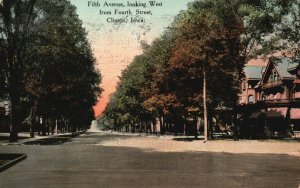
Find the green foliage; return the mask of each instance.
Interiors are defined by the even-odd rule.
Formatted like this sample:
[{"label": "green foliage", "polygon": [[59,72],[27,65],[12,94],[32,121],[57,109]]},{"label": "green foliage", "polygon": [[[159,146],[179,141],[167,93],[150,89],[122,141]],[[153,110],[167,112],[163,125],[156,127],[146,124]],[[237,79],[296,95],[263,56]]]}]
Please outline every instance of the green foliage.
[{"label": "green foliage", "polygon": [[35,0],[25,1],[7,0],[3,0],[2,4],[0,4],[0,24],[1,58],[1,63],[2,75],[6,81],[3,90],[6,95],[6,98],[10,98],[11,101],[18,104],[20,95],[23,93],[23,80],[24,76],[23,72],[25,64],[26,52],[25,54],[26,44],[30,34],[29,27],[32,22],[32,17],[33,7],[35,3]]},{"label": "green foliage", "polygon": [[145,109],[141,106],[142,100],[140,94],[141,86],[144,82],[144,77],[147,66],[146,56],[142,55],[143,56],[136,56],[132,63],[127,69],[123,71],[117,88],[117,92],[110,98],[110,102],[106,109],[105,114],[109,117],[113,119],[119,124],[123,123],[124,124],[134,124],[138,122],[147,118],[147,113]]},{"label": "green foliage", "polygon": [[97,121],[97,125],[100,130],[109,130],[113,129],[113,122],[110,121],[112,120],[105,115],[102,116]]},{"label": "green foliage", "polygon": [[31,59],[31,64],[26,67],[26,90],[35,101],[38,102],[38,113],[48,116],[52,116],[56,117],[63,116],[69,120],[73,126],[78,126],[88,124],[94,118],[92,106],[96,104],[97,98],[101,92],[99,86],[101,79],[100,75],[95,68],[96,61],[93,55],[86,37],[86,33],[82,26],[81,22],[76,14],[76,9],[67,1],[59,1],[55,2],[43,1],[38,1],[36,8],[39,16],[36,18],[32,35],[34,39],[30,44],[32,47],[30,51],[31,56],[36,58]]},{"label": "green foliage", "polygon": [[[86,127],[94,117],[93,107],[102,91],[99,87],[101,80],[101,75],[95,68],[96,61],[93,55],[92,50],[87,39],[87,34],[83,27],[81,21],[76,13],[76,8],[66,0],[59,1],[35,0],[22,1],[14,0],[4,0],[0,7],[0,40],[1,52],[0,59],[1,63],[0,68],[1,73],[0,80],[1,91],[10,99],[13,105],[12,116],[13,121],[12,124],[19,124],[14,121],[15,106],[20,106],[21,101],[26,101],[31,108],[30,113],[31,124],[37,115],[41,115],[46,118],[61,118],[71,123],[73,127]],[[3,95],[0,91],[0,97]]]},{"label": "green foliage", "polygon": [[114,124],[120,124],[132,121],[133,124],[141,122],[144,114],[150,118],[163,117],[172,123],[183,117],[202,115],[202,93],[204,70],[207,81],[207,101],[209,108],[209,116],[213,116],[221,105],[225,109],[234,109],[239,98],[241,79],[243,75],[243,67],[247,61],[260,55],[266,55],[279,50],[293,49],[295,51],[299,50],[299,6],[297,1],[261,0],[206,0],[189,3],[187,10],[182,12],[176,16],[173,22],[163,35],[146,48],[143,54],[135,58],[131,65],[123,73],[117,91],[112,97],[105,112],[106,118],[111,119]]},{"label": "green foliage", "polygon": [[278,30],[279,36],[285,41],[281,41],[281,45],[288,50],[289,50],[294,53],[297,58],[299,58],[300,56],[300,2],[295,0],[291,0],[290,2],[289,0],[289,6],[283,6],[282,11],[283,16],[281,20],[282,25],[278,26]]}]

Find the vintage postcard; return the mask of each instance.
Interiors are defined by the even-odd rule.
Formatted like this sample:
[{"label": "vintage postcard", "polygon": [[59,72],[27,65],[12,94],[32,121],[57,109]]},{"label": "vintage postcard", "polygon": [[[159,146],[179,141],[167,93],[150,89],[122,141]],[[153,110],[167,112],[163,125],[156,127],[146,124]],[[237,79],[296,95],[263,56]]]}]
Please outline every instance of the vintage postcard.
[{"label": "vintage postcard", "polygon": [[298,0],[280,1],[264,0],[133,0],[0,0],[0,188],[72,187],[120,187],[129,188],[138,187],[300,187],[300,182],[300,21],[300,4]]}]

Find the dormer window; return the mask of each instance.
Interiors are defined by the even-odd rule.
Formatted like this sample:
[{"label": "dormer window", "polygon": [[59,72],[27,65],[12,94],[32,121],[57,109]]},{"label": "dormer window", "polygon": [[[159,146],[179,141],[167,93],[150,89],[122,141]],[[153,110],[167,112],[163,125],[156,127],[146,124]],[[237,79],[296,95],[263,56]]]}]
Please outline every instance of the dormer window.
[{"label": "dormer window", "polygon": [[269,82],[275,82],[279,80],[279,76],[276,70],[277,69],[273,69],[271,73],[269,78]]}]

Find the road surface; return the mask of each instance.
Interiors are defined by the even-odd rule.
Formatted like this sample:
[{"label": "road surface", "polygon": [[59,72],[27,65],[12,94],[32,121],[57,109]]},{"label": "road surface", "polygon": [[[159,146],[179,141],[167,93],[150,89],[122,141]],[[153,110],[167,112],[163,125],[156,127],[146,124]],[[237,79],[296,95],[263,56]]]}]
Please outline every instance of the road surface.
[{"label": "road surface", "polygon": [[300,162],[299,157],[294,157],[286,155],[268,154],[238,154],[199,152],[160,152],[136,148],[125,147],[103,146],[98,144],[110,140],[121,140],[133,137],[126,135],[118,135],[106,133],[88,133],[72,139],[72,141],[59,145],[49,145],[45,146],[35,145],[14,145],[0,146],[0,153],[26,153],[28,158],[5,171],[0,174],[0,187],[6,188],[23,187],[21,188],[42,187],[56,187],[60,188],[69,187],[83,188],[96,187],[127,187],[131,188],[150,187],[168,187],[172,188],[181,187],[276,187],[293,187],[297,188],[300,184]]}]

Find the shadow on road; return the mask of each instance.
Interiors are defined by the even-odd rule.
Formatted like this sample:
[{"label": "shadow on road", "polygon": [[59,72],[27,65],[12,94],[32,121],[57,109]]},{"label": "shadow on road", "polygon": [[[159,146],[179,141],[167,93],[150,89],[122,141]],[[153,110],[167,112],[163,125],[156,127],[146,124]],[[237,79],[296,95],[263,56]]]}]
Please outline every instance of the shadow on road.
[{"label": "shadow on road", "polygon": [[64,144],[66,142],[70,142],[71,140],[71,138],[69,137],[53,137],[51,138],[45,138],[32,141],[25,142],[24,144],[27,145],[55,145]]},{"label": "shadow on road", "polygon": [[174,138],[171,140],[178,141],[190,142],[194,141],[199,140],[205,140],[202,138]]}]

